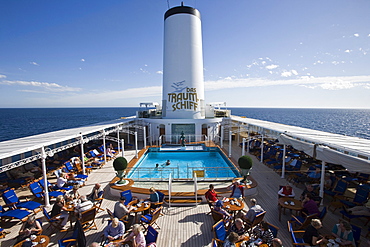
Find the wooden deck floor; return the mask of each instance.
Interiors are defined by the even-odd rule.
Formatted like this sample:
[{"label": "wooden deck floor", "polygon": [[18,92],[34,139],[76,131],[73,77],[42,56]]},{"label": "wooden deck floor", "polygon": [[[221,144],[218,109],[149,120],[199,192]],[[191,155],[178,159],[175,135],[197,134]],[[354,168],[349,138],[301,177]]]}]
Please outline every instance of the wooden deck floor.
[{"label": "wooden deck floor", "polygon": [[[211,230],[213,222],[212,216],[208,215],[209,209],[208,205],[204,204],[196,206],[164,208],[164,215],[158,219],[158,223],[161,228],[159,232],[158,246],[162,247],[173,246],[191,247],[210,246],[211,241],[213,234]],[[285,179],[281,179],[279,175],[266,166],[258,162],[258,161],[253,155],[254,165],[250,175],[258,182],[257,193],[252,196],[248,196],[247,201],[252,197],[256,198],[258,202],[267,212],[265,216],[265,220],[279,227],[278,237],[282,239],[285,247],[292,246],[285,222],[291,218],[288,210],[286,215],[282,215],[282,221],[278,220],[277,192],[279,185],[286,183]],[[115,175],[111,161],[101,169],[96,170],[91,173],[87,182],[87,185],[80,189],[81,194],[86,194],[90,192],[94,184],[100,182],[105,188]],[[107,224],[108,217],[106,211],[98,213],[96,221],[99,230],[90,230],[86,232],[87,239],[89,244],[95,241],[100,242],[101,238],[102,232]],[[18,234],[20,223],[13,221],[3,226],[7,231],[12,231],[4,239],[0,239],[0,246],[6,247],[14,245],[14,239]],[[44,234],[50,236],[51,242],[49,246],[58,246],[57,241],[62,238],[70,236],[73,232],[61,233],[55,233],[51,228],[47,229],[47,223],[43,223]],[[338,211],[334,214],[329,212],[324,220],[324,224],[323,233],[329,233],[333,225],[337,222],[340,217]],[[114,209],[114,204],[118,199],[106,193],[103,208]],[[233,149],[232,158],[237,159],[241,156],[241,148],[235,143],[233,143]],[[126,151],[125,153],[128,160],[134,156],[134,151]],[[300,195],[303,188],[298,188],[294,187],[296,195]],[[364,225],[363,221],[353,221],[359,225]],[[366,246],[364,237],[362,240],[362,246]],[[362,234],[363,237],[367,232],[367,226]],[[43,218],[42,213],[38,213],[37,217]],[[325,199],[323,204],[327,205],[328,203]],[[229,150],[226,145],[224,150]],[[231,184],[228,181],[225,185]],[[22,193],[27,193],[27,191],[23,191]]]}]

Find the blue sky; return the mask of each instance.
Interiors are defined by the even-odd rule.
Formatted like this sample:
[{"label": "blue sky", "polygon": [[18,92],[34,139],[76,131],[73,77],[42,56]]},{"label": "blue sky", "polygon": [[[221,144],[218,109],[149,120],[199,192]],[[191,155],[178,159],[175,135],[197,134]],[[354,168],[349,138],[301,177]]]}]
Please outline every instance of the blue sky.
[{"label": "blue sky", "polygon": [[[206,103],[225,101],[228,106],[267,107],[370,108],[370,1],[366,0],[313,0],[307,1],[277,0],[232,0],[185,0],[184,5],[195,7],[201,12],[202,20],[205,96]],[[168,7],[178,6],[182,1],[168,0],[111,0],[107,1],[95,0],[54,0],[17,0],[13,1],[0,1],[0,107],[112,107],[139,106],[140,102],[161,101],[163,37],[163,16]]]}]

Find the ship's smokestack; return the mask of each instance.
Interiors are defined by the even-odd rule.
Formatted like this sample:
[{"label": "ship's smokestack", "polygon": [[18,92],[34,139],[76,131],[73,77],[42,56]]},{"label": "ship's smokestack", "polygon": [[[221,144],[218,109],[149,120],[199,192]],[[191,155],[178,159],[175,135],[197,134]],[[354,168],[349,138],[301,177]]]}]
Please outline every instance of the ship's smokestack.
[{"label": "ship's smokestack", "polygon": [[204,90],[203,67],[202,45],[201,24],[200,12],[196,9],[186,6],[179,6],[170,9],[165,13],[164,20],[164,43],[163,88],[162,103],[163,107],[162,112],[164,118],[201,119],[205,119],[204,108]]}]

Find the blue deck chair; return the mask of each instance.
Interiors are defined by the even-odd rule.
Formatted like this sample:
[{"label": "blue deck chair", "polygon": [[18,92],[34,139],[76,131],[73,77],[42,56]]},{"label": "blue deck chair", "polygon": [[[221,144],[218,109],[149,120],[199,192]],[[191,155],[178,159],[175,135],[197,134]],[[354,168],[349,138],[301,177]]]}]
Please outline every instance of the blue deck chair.
[{"label": "blue deck chair", "polygon": [[126,207],[133,199],[133,198],[131,190],[127,190],[120,193],[121,198],[123,195],[126,199],[124,203]]},{"label": "blue deck chair", "polygon": [[347,218],[349,222],[353,219],[356,218],[367,218],[367,221],[365,225],[367,225],[370,221],[370,216],[364,215],[354,215],[350,214],[344,210],[340,210],[342,211],[338,212],[342,214],[342,218]]},{"label": "blue deck chair", "polygon": [[217,242],[224,243],[226,239],[227,235],[227,233],[224,222],[225,221],[221,220],[212,226],[213,233],[214,231],[214,236],[217,241]]},{"label": "blue deck chair", "polygon": [[145,237],[147,245],[149,245],[153,243],[156,243],[158,236],[158,231],[153,228],[152,226],[148,226],[146,235]]},{"label": "blue deck chair", "polygon": [[73,167],[71,163],[71,162],[68,161],[64,163],[66,170],[69,173],[73,173],[77,175],[73,176],[76,178],[79,178],[85,180],[88,178],[88,175],[79,174],[76,174],[76,171]]},{"label": "blue deck chair", "polygon": [[[55,183],[55,185],[51,184],[47,179],[47,184],[50,191],[60,191],[58,190],[66,191],[70,190],[74,187],[72,186],[68,186],[60,188],[59,189]],[[42,189],[43,188],[44,190],[44,186],[45,182],[44,178],[43,178],[39,180],[39,183]]]},{"label": "blue deck chair", "polygon": [[303,235],[304,231],[303,230],[299,231],[294,231],[292,225],[293,224],[289,221],[287,222],[288,224],[288,230],[290,233],[292,241],[292,245],[295,246],[309,246],[309,244],[305,243],[306,242],[302,239],[304,238],[298,238],[296,235],[296,233],[302,233]]},{"label": "blue deck chair", "polygon": [[348,182],[342,179],[338,179],[335,186],[332,190],[324,190],[324,193],[334,198],[335,196],[342,195],[344,194],[348,186]]},{"label": "blue deck chair", "polygon": [[1,205],[0,206],[0,217],[2,221],[6,219],[14,219],[14,218],[22,221],[31,214],[31,213],[25,210],[20,209],[16,209],[5,211]]},{"label": "blue deck chair", "polygon": [[86,246],[86,238],[80,222],[77,220],[74,227],[73,233],[71,237],[58,240],[58,246],[61,247],[80,246]]},{"label": "blue deck chair", "polygon": [[367,202],[369,195],[369,186],[367,185],[358,185],[355,195],[352,201],[349,200],[350,198],[341,199],[340,202],[344,205],[348,207],[352,207],[360,205],[362,205]]},{"label": "blue deck chair", "polygon": [[279,227],[276,226],[272,224],[267,222],[267,223],[269,227],[269,228],[273,234],[274,238],[276,238],[279,230]]},{"label": "blue deck chair", "polygon": [[355,225],[353,225],[351,224],[353,235],[354,241],[356,245],[356,247],[359,247],[360,245],[361,232],[361,228]]},{"label": "blue deck chair", "polygon": [[33,201],[27,201],[21,202],[13,189],[10,190],[6,191],[5,191],[2,196],[6,204],[10,209],[23,208],[37,212],[34,210],[42,208],[41,207],[41,204],[37,202]]},{"label": "blue deck chair", "polygon": [[[42,198],[44,197],[44,193],[43,189],[38,182],[34,182],[30,184],[29,183],[29,187],[33,195],[37,198]],[[59,191],[49,191],[48,193],[51,198],[54,198],[60,195],[64,195],[64,193]]]}]

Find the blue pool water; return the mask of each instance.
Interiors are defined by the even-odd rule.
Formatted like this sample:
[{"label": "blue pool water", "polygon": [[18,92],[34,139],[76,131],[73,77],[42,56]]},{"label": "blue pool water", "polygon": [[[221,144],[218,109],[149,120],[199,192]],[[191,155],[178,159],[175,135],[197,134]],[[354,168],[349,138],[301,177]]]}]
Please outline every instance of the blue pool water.
[{"label": "blue pool water", "polygon": [[[204,172],[204,177],[198,174],[198,179],[201,180],[228,179],[240,176],[240,174],[231,162],[216,148],[206,151],[173,151],[165,152],[161,151],[157,152],[153,149],[146,153],[132,169],[126,177],[137,180],[166,180],[169,178],[169,174],[172,173],[172,178],[177,179],[193,179],[193,171],[201,171],[200,174]],[[170,165],[166,166],[165,164],[167,160],[170,160]],[[158,168],[156,168],[156,164],[160,164]]]}]

